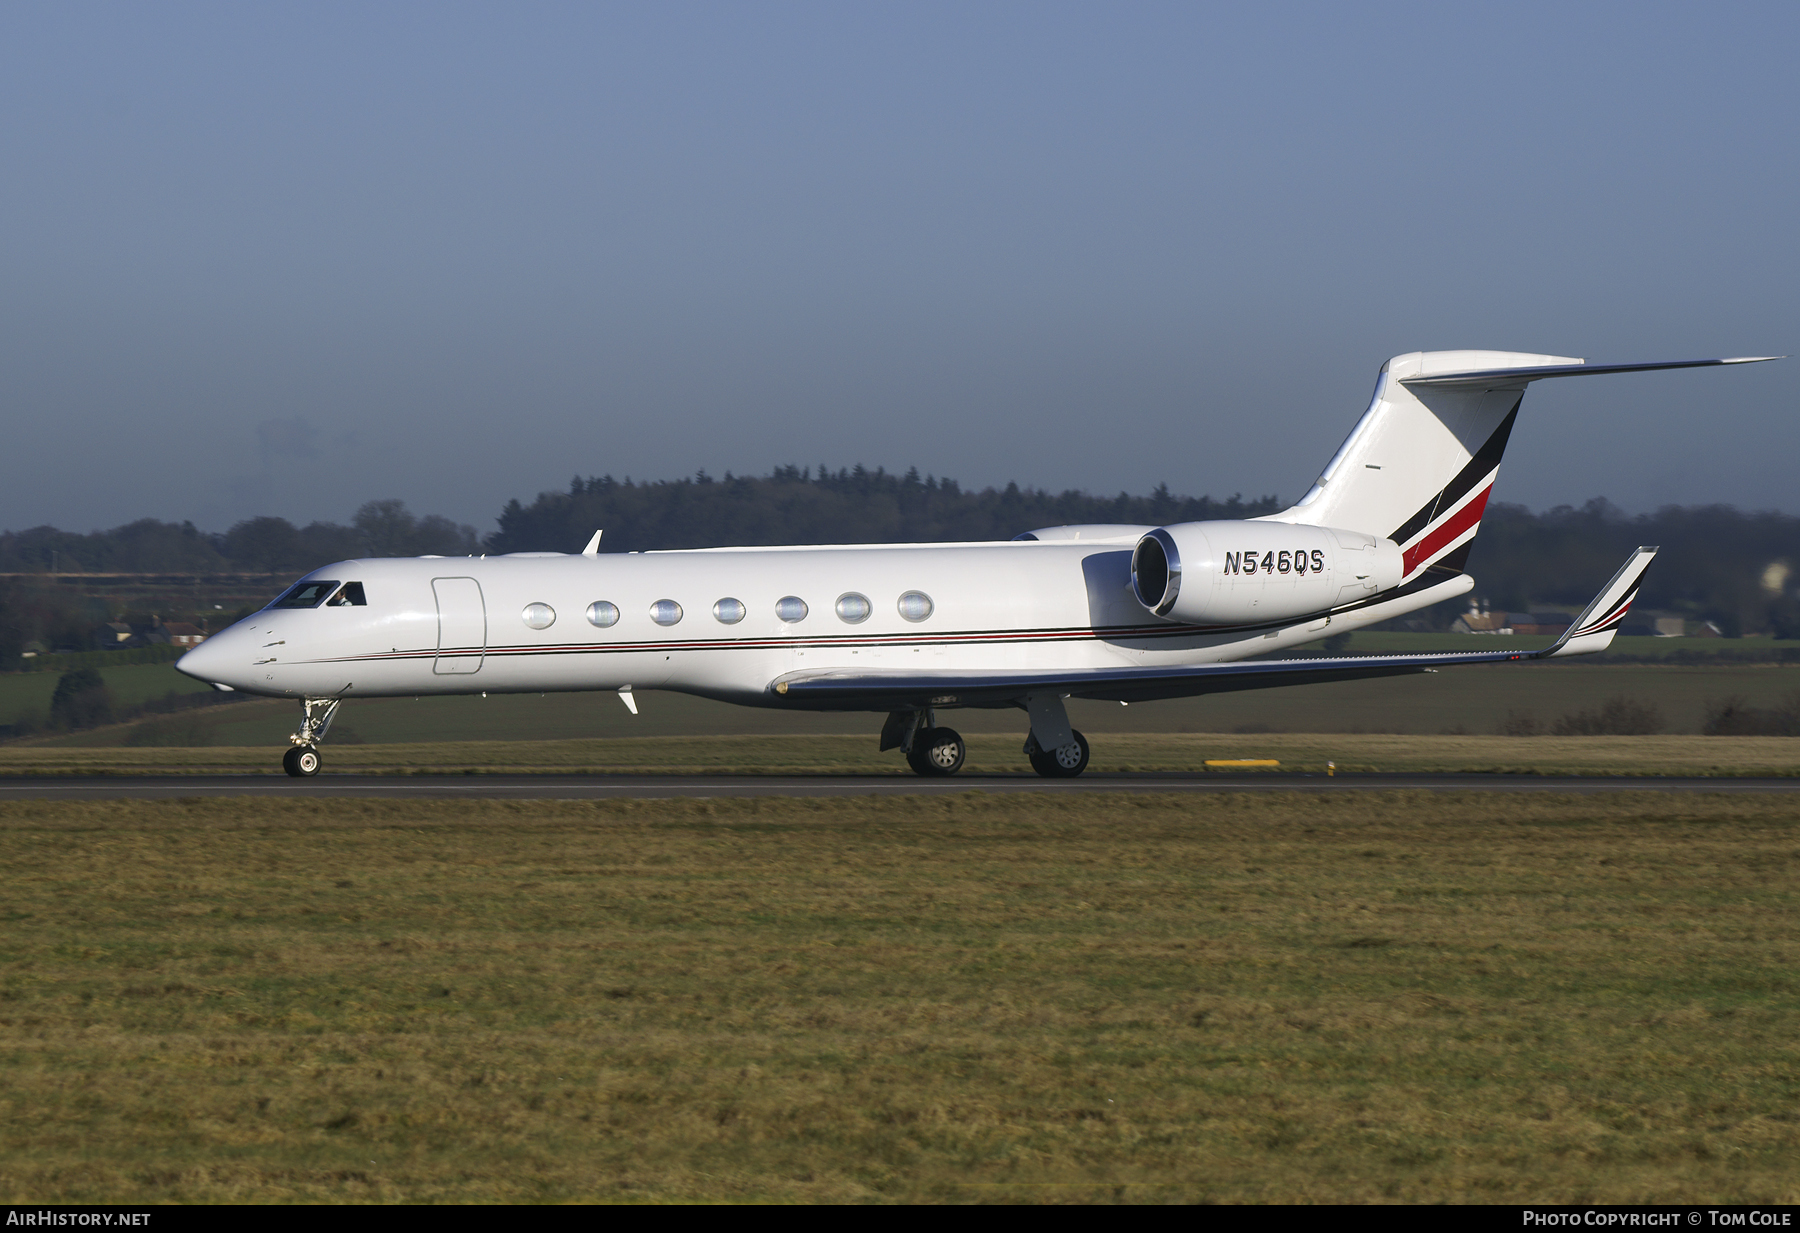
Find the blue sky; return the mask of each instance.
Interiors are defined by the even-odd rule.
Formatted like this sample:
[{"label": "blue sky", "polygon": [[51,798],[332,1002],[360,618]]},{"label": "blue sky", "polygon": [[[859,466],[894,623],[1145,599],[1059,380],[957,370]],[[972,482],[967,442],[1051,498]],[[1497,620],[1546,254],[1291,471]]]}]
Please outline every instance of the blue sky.
[{"label": "blue sky", "polygon": [[[651,478],[797,464],[912,466],[969,483],[1298,496],[1360,413],[1381,361],[1406,350],[1488,346],[1618,361],[1797,351],[1798,7],[1790,5],[333,5],[12,5],[0,10],[0,458],[0,527],[97,528],[148,515],[219,529],[255,513],[343,520],[365,499],[390,497],[488,529],[506,498],[564,486],[573,473]],[[1800,360],[1755,368],[1545,383],[1529,393],[1495,498],[1541,507],[1603,495],[1630,510],[1714,501],[1800,512]]]}]

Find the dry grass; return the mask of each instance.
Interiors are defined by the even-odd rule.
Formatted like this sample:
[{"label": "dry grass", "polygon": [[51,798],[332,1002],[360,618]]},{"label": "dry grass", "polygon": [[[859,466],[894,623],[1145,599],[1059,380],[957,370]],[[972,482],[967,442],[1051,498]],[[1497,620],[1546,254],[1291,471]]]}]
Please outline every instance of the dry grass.
[{"label": "dry grass", "polygon": [[971,794],[945,798],[554,803],[209,800],[0,805],[0,1067],[0,1201],[1139,1200],[1793,1202],[1800,1117],[1796,805],[1774,796],[1388,794],[1047,798]]},{"label": "dry grass", "polygon": [[[1717,701],[1734,696],[1759,709],[1780,705],[1800,684],[1800,667],[1610,665],[1577,660],[1456,669],[1434,674],[1247,691],[1121,706],[1071,698],[1068,711],[1075,726],[1095,738],[1122,733],[1402,733],[1416,735],[1503,732],[1528,717],[1538,731],[1552,732],[1561,718],[1618,695],[1659,711],[1668,733],[1698,735]],[[479,695],[350,700],[336,720],[332,738],[338,744],[491,742],[520,736],[540,740],[624,739],[666,736],[806,736],[826,734],[875,738],[883,715],[750,708],[664,691],[638,691],[640,714],[633,717],[611,692]],[[208,708],[177,717],[26,740],[39,745],[90,747],[139,744],[236,746],[281,745],[296,725],[295,701],[260,700]],[[47,710],[54,673],[0,676],[0,724],[12,723],[20,709]],[[1017,710],[962,709],[944,712],[943,720],[969,735],[1025,735],[1026,717]],[[147,676],[114,681],[122,701],[154,696],[171,687],[199,686],[166,664],[108,671],[162,675],[160,687]]]},{"label": "dry grass", "polygon": [[[1113,733],[1094,737],[1092,771],[1202,771],[1206,759],[1275,758],[1288,770],[1325,771],[1328,761],[1347,771],[1493,771],[1561,775],[1800,775],[1800,739],[1776,737],[1526,737],[1365,734]],[[769,736],[669,736],[587,740],[463,742],[324,746],[327,771],[381,774],[449,773],[909,774],[898,751],[878,752],[873,735],[815,735]],[[200,771],[280,773],[279,753],[286,745],[199,748],[80,748],[19,744],[0,747],[0,775],[125,774],[184,774]],[[1018,735],[971,735],[967,773],[1029,773]]]}]

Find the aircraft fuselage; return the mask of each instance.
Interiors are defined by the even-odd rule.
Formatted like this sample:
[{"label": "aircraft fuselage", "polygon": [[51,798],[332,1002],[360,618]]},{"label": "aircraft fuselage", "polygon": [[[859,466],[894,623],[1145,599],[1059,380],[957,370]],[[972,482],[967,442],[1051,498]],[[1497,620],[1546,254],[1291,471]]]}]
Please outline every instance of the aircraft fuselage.
[{"label": "aircraft fuselage", "polygon": [[[771,688],[785,674],[818,670],[882,672],[1149,667],[1231,661],[1322,638],[1456,594],[1443,587],[1348,612],[1341,600],[1375,591],[1340,568],[1339,554],[1329,549],[1253,576],[1238,573],[1218,583],[1254,597],[1238,604],[1247,613],[1265,605],[1270,619],[1199,626],[1156,618],[1130,589],[1134,533],[1104,542],[1017,542],[723,550],[593,555],[530,554],[460,558],[367,559],[333,563],[301,579],[321,584],[317,606],[265,608],[208,640],[181,661],[183,672],[245,692],[294,697],[361,697],[492,692],[670,689],[751,705],[792,705]],[[1290,528],[1217,523],[1245,528],[1246,544]],[[342,602],[344,584],[355,582],[362,603]],[[1198,590],[1201,562],[1189,562],[1190,590]]]}]

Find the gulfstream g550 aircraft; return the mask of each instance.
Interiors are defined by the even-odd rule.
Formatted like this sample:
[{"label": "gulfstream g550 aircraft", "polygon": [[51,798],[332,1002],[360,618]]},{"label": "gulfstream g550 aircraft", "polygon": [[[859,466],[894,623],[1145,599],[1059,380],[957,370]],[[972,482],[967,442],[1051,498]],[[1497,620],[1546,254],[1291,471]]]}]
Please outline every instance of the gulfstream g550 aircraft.
[{"label": "gulfstream g550 aircraft", "polygon": [[1266,660],[1253,658],[1394,617],[1467,592],[1474,582],[1463,570],[1527,384],[1545,378],[1745,363],[1772,357],[1597,366],[1572,358],[1491,351],[1449,351],[1398,355],[1383,366],[1369,407],[1297,505],[1264,518],[1160,526],[1092,525],[1036,529],[1007,542],[719,549],[599,555],[599,532],[583,553],[341,561],[310,573],[267,607],[185,654],[177,668],[218,688],[298,699],[303,715],[283,765],[295,777],[318,773],[320,744],[345,698],[467,693],[617,690],[634,712],[633,689],[669,689],[770,709],[882,712],[881,749],[899,748],[919,775],[953,775],[964,763],[964,740],[937,717],[955,707],[1020,708],[1030,717],[1024,754],[1041,776],[1079,776],[1089,761],[1089,743],[1066,719],[1065,698],[1133,701],[1426,671],[1441,666],[1586,654],[1608,646],[1656,549],[1638,548],[1555,645],[1543,651]]}]

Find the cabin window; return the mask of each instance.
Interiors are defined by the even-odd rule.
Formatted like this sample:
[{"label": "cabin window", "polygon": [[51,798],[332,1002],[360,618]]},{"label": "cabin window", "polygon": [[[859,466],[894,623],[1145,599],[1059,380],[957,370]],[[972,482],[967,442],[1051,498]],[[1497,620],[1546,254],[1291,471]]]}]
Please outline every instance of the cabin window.
[{"label": "cabin window", "polygon": [[682,605],[671,599],[661,599],[652,604],[650,610],[652,621],[661,626],[672,626],[678,623],[684,615]]},{"label": "cabin window", "polygon": [[586,611],[586,618],[591,625],[600,628],[607,628],[617,623],[621,613],[616,605],[606,601],[595,601],[589,605]]},{"label": "cabin window", "polygon": [[522,619],[527,626],[535,630],[540,630],[548,628],[555,623],[556,614],[552,606],[541,602],[534,602],[525,606],[521,614]]},{"label": "cabin window", "polygon": [[352,581],[345,583],[327,602],[327,606],[366,606],[366,599],[362,582]]},{"label": "cabin window", "polygon": [[867,620],[872,611],[872,605],[866,596],[856,593],[846,593],[838,598],[835,605],[835,610],[840,619],[847,623],[856,624]]},{"label": "cabin window", "polygon": [[808,605],[798,597],[789,595],[778,600],[775,606],[777,616],[784,623],[796,623],[805,619],[809,611]]},{"label": "cabin window", "polygon": [[719,622],[728,625],[735,624],[743,620],[747,612],[746,606],[737,598],[721,598],[713,605],[712,613]]},{"label": "cabin window", "polygon": [[921,591],[907,591],[898,599],[898,613],[907,621],[917,623],[928,619],[934,611],[934,604],[930,597]]},{"label": "cabin window", "polygon": [[268,607],[279,609],[305,609],[316,608],[340,586],[338,580],[327,581],[304,581],[295,585],[272,602]]}]

